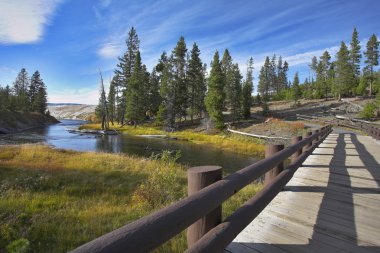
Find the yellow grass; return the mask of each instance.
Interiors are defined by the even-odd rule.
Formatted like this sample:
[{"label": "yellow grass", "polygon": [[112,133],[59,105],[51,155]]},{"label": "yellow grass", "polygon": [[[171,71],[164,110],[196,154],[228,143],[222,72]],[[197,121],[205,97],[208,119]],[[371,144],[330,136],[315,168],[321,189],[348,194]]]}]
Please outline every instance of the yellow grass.
[{"label": "yellow grass", "polygon": [[[0,252],[66,252],[84,243],[174,202],[186,196],[186,168],[169,159],[161,160],[149,160],[123,155],[115,154],[67,151],[54,149],[43,145],[21,145],[17,146],[0,146]],[[223,204],[225,218],[246,200],[253,196],[261,187],[260,185],[250,185]],[[183,252],[186,248],[186,241],[185,232],[183,232],[159,248],[155,252]]]}]

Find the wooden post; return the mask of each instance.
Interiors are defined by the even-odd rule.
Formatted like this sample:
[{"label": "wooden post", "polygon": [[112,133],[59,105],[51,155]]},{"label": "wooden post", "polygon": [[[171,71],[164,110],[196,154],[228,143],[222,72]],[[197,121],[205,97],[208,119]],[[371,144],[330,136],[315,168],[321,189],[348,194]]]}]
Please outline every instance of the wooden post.
[{"label": "wooden post", "polygon": [[[279,163],[279,164],[269,171],[265,173],[265,178],[264,185],[266,185],[270,183],[283,169],[284,168],[283,163],[284,162]],[[265,158],[269,158],[270,157],[276,153],[284,149],[284,144],[272,145],[269,144],[265,146]]]},{"label": "wooden post", "polygon": [[[314,144],[318,142],[319,138],[318,136],[317,138],[313,140],[312,144]],[[312,134],[318,133],[319,131],[319,129],[316,129],[312,131]]]},{"label": "wooden post", "polygon": [[[304,139],[307,138],[312,135],[312,132],[307,132],[305,133],[304,133],[303,137]],[[303,147],[303,151],[301,152],[305,152],[311,145],[311,142],[310,142]]]},{"label": "wooden post", "polygon": [[[292,155],[291,162],[292,163],[297,160],[297,159],[302,153],[302,148],[298,150]],[[292,145],[296,144],[302,140],[302,136],[296,136],[292,138],[291,143]]]},{"label": "wooden post", "polygon": [[[187,172],[188,182],[188,196],[192,195],[196,193],[202,189],[222,179],[222,167],[218,166],[201,166],[189,168]],[[221,223],[222,215],[222,208],[223,207],[219,206],[208,214],[197,221],[190,226],[187,230],[187,243],[189,248],[205,234],[211,229],[217,225]]]}]

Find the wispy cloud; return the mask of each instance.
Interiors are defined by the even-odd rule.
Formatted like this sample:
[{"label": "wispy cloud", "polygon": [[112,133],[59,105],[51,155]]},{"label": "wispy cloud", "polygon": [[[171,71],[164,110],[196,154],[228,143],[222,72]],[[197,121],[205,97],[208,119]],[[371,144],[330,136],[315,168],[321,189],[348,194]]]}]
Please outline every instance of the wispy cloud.
[{"label": "wispy cloud", "polygon": [[39,42],[43,36],[45,28],[49,23],[57,6],[62,0],[36,0],[32,1],[28,0],[13,0],[11,1],[0,1],[0,43],[7,44],[22,44]]},{"label": "wispy cloud", "polygon": [[97,52],[99,56],[106,58],[114,58],[120,55],[121,49],[121,45],[118,43],[108,43],[101,45],[101,46]]}]

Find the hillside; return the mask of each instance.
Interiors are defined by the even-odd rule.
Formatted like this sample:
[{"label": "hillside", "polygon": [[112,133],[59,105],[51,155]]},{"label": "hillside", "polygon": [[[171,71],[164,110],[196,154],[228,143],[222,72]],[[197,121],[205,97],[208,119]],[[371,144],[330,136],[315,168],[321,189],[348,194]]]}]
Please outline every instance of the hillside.
[{"label": "hillside", "polygon": [[89,120],[93,117],[95,110],[96,106],[94,105],[50,105],[49,104],[48,109],[49,110],[51,115],[58,119],[72,119]]},{"label": "hillside", "polygon": [[47,116],[39,113],[33,112],[24,112],[4,111],[0,111],[0,134],[14,133],[22,131],[33,128],[41,127],[52,124],[60,122],[55,118],[51,116]]}]

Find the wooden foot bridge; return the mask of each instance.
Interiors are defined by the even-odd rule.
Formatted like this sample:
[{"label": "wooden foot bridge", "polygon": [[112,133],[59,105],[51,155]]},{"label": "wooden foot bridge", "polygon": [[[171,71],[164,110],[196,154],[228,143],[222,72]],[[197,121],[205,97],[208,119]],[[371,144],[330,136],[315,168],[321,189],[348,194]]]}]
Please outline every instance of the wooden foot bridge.
[{"label": "wooden foot bridge", "polygon": [[[266,158],[222,179],[221,167],[209,166],[191,168],[188,172],[189,196],[181,201],[102,236],[77,248],[72,252],[149,252],[187,228],[188,248],[186,252],[260,253],[267,252],[281,253],[290,252],[353,252],[357,253],[380,252],[380,129],[372,126],[361,126],[370,136],[359,135],[348,132],[333,132],[330,125],[293,139],[292,144],[284,149],[283,145],[267,145],[266,150]],[[226,219],[221,220],[221,203],[238,191],[265,173],[265,187]],[[284,167],[284,160],[291,158],[290,164]]]}]

